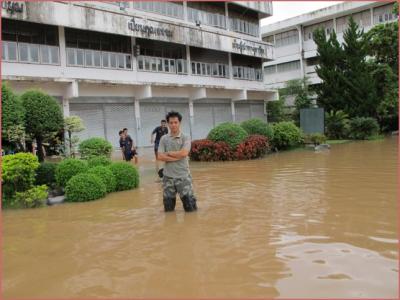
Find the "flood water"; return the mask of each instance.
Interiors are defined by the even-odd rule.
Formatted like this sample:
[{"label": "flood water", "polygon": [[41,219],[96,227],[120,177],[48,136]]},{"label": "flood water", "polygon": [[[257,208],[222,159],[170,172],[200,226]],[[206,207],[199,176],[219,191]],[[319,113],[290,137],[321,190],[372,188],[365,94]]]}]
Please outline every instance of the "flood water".
[{"label": "flood water", "polygon": [[173,298],[250,297],[266,298],[279,297],[398,297],[398,280],[397,151],[398,137],[391,137],[384,140],[333,145],[330,151],[298,150],[269,155],[259,160],[222,163],[190,163],[199,209],[196,213],[185,214],[179,200],[175,212],[164,214],[162,206],[162,189],[156,178],[153,162],[145,160],[140,168],[142,175],[141,187],[136,190],[111,194],[104,199],[88,203],[69,204],[28,210],[3,211],[3,278],[2,287],[5,298],[112,298],[169,297]]}]

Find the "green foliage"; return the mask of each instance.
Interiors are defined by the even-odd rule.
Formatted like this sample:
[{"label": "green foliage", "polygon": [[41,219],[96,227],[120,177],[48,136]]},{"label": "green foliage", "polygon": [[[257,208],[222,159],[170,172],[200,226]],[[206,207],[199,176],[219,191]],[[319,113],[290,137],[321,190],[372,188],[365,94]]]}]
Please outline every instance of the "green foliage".
[{"label": "green foliage", "polygon": [[80,173],[82,173],[86,172],[88,168],[87,165],[86,161],[81,160],[77,159],[70,158],[62,161],[57,165],[56,171],[55,175],[57,184],[62,187],[65,187],[68,181],[74,176]]},{"label": "green foliage", "polygon": [[69,154],[73,157],[75,157],[75,149],[79,142],[79,138],[76,136],[72,136],[73,133],[82,132],[85,128],[83,124],[83,121],[77,116],[69,116],[71,117],[66,117],[64,120],[64,127],[68,135],[67,141],[66,141],[69,145]]},{"label": "green foliage", "polygon": [[220,141],[225,142],[232,148],[236,148],[239,144],[245,140],[248,135],[246,131],[238,124],[226,122],[219,125],[212,129],[209,133],[207,138],[212,141],[216,142]]},{"label": "green foliage", "polygon": [[286,149],[297,145],[303,142],[301,130],[292,122],[282,122],[274,124],[273,128],[274,132],[274,136],[272,142],[273,147],[280,149]]},{"label": "green foliage", "polygon": [[102,181],[106,187],[106,191],[107,193],[114,192],[116,188],[116,179],[114,175],[110,169],[104,166],[97,166],[88,170],[88,174],[93,174],[99,177]]},{"label": "green foliage", "polygon": [[24,192],[18,192],[16,193],[14,205],[18,207],[29,208],[35,208],[43,206],[48,197],[47,186],[45,185],[41,185],[32,188]]},{"label": "green foliage", "polygon": [[128,163],[122,162],[115,162],[117,163],[112,163],[109,167],[116,179],[116,191],[120,191],[127,190],[135,188],[139,186],[139,173],[137,169],[135,167]]},{"label": "green foliage", "polygon": [[29,90],[21,96],[22,103],[25,111],[25,124],[26,132],[36,139],[38,148],[39,161],[44,161],[44,154],[42,150],[42,143],[45,136],[53,132],[57,132],[63,128],[63,117],[60,106],[56,100],[52,97],[39,90]]},{"label": "green foliage", "polygon": [[67,182],[65,190],[67,202],[82,202],[94,200],[104,197],[106,194],[106,187],[102,180],[97,176],[93,174],[83,173],[74,176]]},{"label": "green foliage", "polygon": [[39,185],[46,185],[49,187],[54,188],[56,185],[56,179],[55,175],[57,166],[57,163],[49,162],[42,162],[36,171],[36,184]]},{"label": "green foliage", "polygon": [[3,83],[2,86],[2,136],[10,142],[16,144],[18,148],[22,148],[22,141],[25,137],[24,118],[24,110],[20,98],[15,95],[9,86]]},{"label": "green foliage", "polygon": [[348,115],[344,112],[340,110],[335,112],[333,111],[328,112],[330,113],[325,113],[325,123],[327,136],[332,139],[341,139],[346,137],[348,133],[349,125],[349,120]]},{"label": "green foliage", "polygon": [[269,125],[265,122],[260,119],[254,118],[245,121],[241,123],[241,127],[249,134],[247,135],[261,135],[267,137],[270,141],[273,137],[273,131],[272,126]]},{"label": "green foliage", "polygon": [[98,166],[108,166],[111,164],[111,160],[109,158],[102,156],[94,156],[96,157],[92,157],[87,160],[88,166],[90,168],[92,168]]},{"label": "green foliage", "polygon": [[379,131],[379,126],[376,120],[372,118],[368,117],[356,117],[358,118],[351,119],[349,124],[350,126],[350,135],[349,133],[350,138],[360,140],[364,140],[369,138],[370,137],[377,135]]},{"label": "green foliage", "polygon": [[37,157],[30,153],[18,153],[13,155],[7,155],[2,158],[2,173],[3,185],[2,183],[3,191],[3,197],[10,199],[14,196],[15,192],[20,192],[25,191],[29,189],[33,186],[35,179],[35,170],[39,167],[39,163]]},{"label": "green foliage", "polygon": [[279,122],[287,120],[285,103],[285,96],[281,95],[280,95],[278,100],[276,101],[268,101],[266,105],[266,109],[269,123],[270,122]]},{"label": "green foliage", "polygon": [[316,133],[312,134],[309,134],[304,136],[304,141],[306,144],[310,144],[311,143],[317,146],[318,145],[323,144],[325,143],[327,139],[325,135],[320,133]]},{"label": "green foliage", "polygon": [[102,138],[96,138],[90,138],[81,142],[79,145],[79,151],[81,155],[81,158],[86,159],[88,159],[95,156],[104,156],[108,158],[110,158],[111,157],[112,147],[111,143]]}]

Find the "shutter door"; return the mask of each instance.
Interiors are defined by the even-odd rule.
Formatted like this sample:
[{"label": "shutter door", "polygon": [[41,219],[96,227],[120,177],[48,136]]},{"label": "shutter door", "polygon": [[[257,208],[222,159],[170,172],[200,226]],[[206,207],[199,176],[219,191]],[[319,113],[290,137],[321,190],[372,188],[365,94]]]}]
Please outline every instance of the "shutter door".
[{"label": "shutter door", "polygon": [[264,103],[259,103],[261,104],[250,104],[251,118],[258,118],[264,121],[267,121],[267,119],[265,115],[264,114]]},{"label": "shutter door", "polygon": [[220,124],[221,123],[228,122],[232,122],[232,115],[231,104],[229,103],[223,104],[213,104],[214,108],[214,118],[215,122],[214,126],[216,126]]},{"label": "shutter door", "polygon": [[105,138],[104,133],[104,121],[102,105],[100,104],[70,104],[70,116],[77,116],[81,118],[85,127],[85,130],[76,134],[80,139],[80,141],[90,138],[94,137],[98,137]]},{"label": "shutter door", "polygon": [[247,103],[239,103],[235,102],[235,114],[236,122],[239,123],[244,121],[250,119],[250,105]]},{"label": "shutter door", "polygon": [[161,103],[152,102],[146,103],[144,102],[140,102],[140,107],[141,125],[142,133],[140,146],[151,146],[150,142],[151,134],[155,127],[160,126],[161,122],[160,121],[165,118],[165,105]]},{"label": "shutter door", "polygon": [[[169,103],[165,105],[165,112],[162,118],[163,120],[165,117],[166,113],[173,110],[179,112],[182,116],[181,127],[181,131],[185,134],[189,136],[190,136],[190,123],[189,108],[189,104],[187,103]],[[161,118],[158,122],[159,125],[160,123]]]},{"label": "shutter door", "polygon": [[213,127],[213,113],[211,104],[198,103],[194,103],[193,105],[194,113],[194,128],[192,129],[193,139],[193,140],[198,139],[202,139],[206,138],[209,132]]},{"label": "shutter door", "polygon": [[132,138],[137,145],[136,125],[134,108],[134,104],[105,104],[104,107],[106,123],[106,129],[107,139],[114,147],[119,148],[119,137],[118,132],[124,128],[128,128],[128,133]]}]

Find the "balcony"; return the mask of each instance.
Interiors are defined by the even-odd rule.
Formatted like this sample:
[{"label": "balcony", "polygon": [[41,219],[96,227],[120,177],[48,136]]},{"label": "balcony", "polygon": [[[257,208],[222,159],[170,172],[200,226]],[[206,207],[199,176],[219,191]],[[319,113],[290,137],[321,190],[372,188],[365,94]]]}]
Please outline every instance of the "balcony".
[{"label": "balcony", "polygon": [[233,66],[233,78],[236,79],[240,79],[254,81],[263,81],[263,74],[262,69],[257,69],[248,67],[238,66]]},{"label": "balcony", "polygon": [[91,50],[75,48],[66,48],[67,54],[67,66],[76,67],[102,68],[108,69],[131,70],[132,66],[131,54],[120,53]]},{"label": "balcony", "polygon": [[8,62],[17,62],[24,63],[39,64],[60,65],[59,47],[55,46],[43,45],[27,43],[20,43],[7,41],[3,41],[2,46],[2,60]]},{"label": "balcony", "polygon": [[209,63],[192,61],[191,63],[192,71],[192,75],[205,76],[210,77],[229,78],[229,66],[224,64],[214,63]]},{"label": "balcony", "polygon": [[174,59],[141,55],[137,57],[137,61],[138,71],[157,72],[165,73],[180,74],[188,74],[187,60],[181,59]]},{"label": "balcony", "polygon": [[205,11],[194,8],[188,7],[187,10],[188,16],[188,20],[193,23],[200,22],[200,24],[202,24],[220,28],[225,29],[226,29],[226,20],[225,15]]}]

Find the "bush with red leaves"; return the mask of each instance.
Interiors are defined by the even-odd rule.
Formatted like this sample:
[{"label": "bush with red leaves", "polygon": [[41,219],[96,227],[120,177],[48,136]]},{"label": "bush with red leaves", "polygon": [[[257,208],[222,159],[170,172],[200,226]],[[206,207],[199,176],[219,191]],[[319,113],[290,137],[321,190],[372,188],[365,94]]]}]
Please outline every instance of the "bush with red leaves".
[{"label": "bush with red leaves", "polygon": [[268,141],[266,137],[261,135],[251,135],[244,141],[237,146],[235,154],[235,159],[240,160],[253,159],[258,158],[266,154],[269,150],[270,149]]}]

